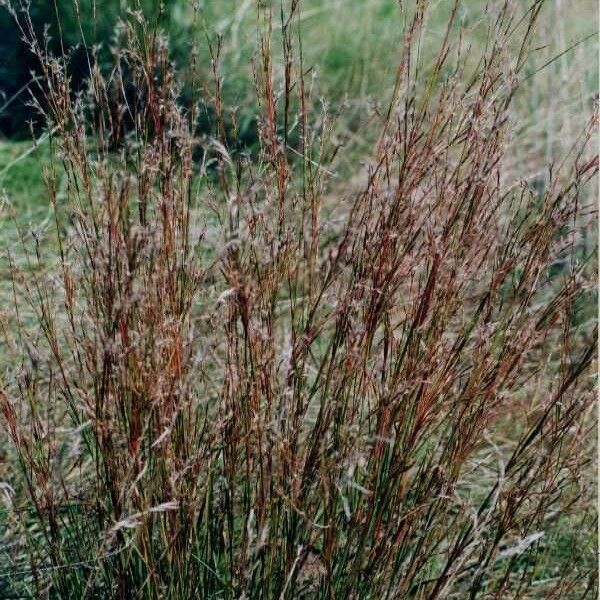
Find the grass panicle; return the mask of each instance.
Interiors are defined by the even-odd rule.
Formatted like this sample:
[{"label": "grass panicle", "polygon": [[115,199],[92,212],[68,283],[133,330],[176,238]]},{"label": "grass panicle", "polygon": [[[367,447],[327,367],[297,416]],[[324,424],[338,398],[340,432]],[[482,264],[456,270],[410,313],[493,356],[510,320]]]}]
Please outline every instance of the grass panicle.
[{"label": "grass panicle", "polygon": [[[219,39],[206,30],[212,64],[198,65],[191,49],[189,71],[181,74],[170,61],[168,41],[137,11],[117,26],[108,67],[89,48],[89,77],[84,92],[72,93],[67,56],[49,56],[25,12],[14,10],[15,19],[44,73],[35,97],[47,123],[52,159],[43,172],[53,223],[44,232],[22,233],[23,259],[11,255],[14,300],[13,369],[8,371],[0,402],[16,470],[7,497],[6,528],[15,544],[2,550],[0,590],[35,598],[208,598],[282,599],[593,598],[596,590],[591,472],[596,334],[593,318],[595,254],[581,240],[594,218],[590,198],[599,165],[592,145],[597,123],[595,113],[566,156],[534,187],[507,166],[513,142],[510,106],[522,78],[542,1],[519,16],[508,2],[493,3],[480,55],[469,45],[456,0],[432,62],[421,54],[427,39],[428,0],[401,4],[397,18],[403,29],[391,102],[370,114],[364,134],[372,149],[364,161],[350,155],[351,173],[337,172],[335,157],[346,152],[336,139],[337,114],[317,97],[302,51],[302,2],[256,4],[257,47],[252,66],[258,142],[251,148],[240,143],[234,109],[224,98]],[[282,44],[282,64],[275,59],[274,44]]]}]

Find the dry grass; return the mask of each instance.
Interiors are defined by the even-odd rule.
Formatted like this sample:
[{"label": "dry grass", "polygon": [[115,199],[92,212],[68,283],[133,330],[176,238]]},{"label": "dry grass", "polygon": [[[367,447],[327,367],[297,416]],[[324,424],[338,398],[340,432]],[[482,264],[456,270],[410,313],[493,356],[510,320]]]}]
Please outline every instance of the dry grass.
[{"label": "dry grass", "polygon": [[[541,1],[517,19],[508,3],[499,3],[486,21],[481,56],[466,51],[466,33],[454,21],[462,2],[455,3],[431,61],[422,57],[428,1],[420,0],[402,12],[404,26],[391,102],[372,116],[367,135],[375,139],[367,164],[354,166],[360,190],[334,202],[339,186],[328,169],[337,152],[332,114],[315,114],[299,36],[300,2],[292,1],[281,14],[282,64],[273,62],[273,14],[267,6],[257,9],[258,46],[254,68],[260,148],[254,157],[239,147],[232,110],[224,102],[219,43],[208,41],[213,81],[202,81],[192,56],[186,77],[194,102],[183,108],[166,41],[137,13],[119,28],[111,69],[101,71],[91,53],[88,91],[72,96],[63,58],[48,56],[23,13],[14,14],[45,72],[40,109],[46,115],[54,160],[44,173],[55,225],[52,244],[23,233],[26,267],[13,260],[14,303],[6,338],[15,360],[0,399],[17,471],[6,489],[6,538],[0,591],[26,597],[71,598],[416,598],[592,598],[597,592],[591,477],[594,385],[591,375],[596,349],[594,263],[583,234],[595,217],[589,200],[599,165],[590,142],[596,130],[595,113],[567,153],[534,186],[517,177],[507,155],[515,125],[508,116],[526,62]],[[57,196],[58,169],[66,173],[66,191]],[[211,129],[199,136],[198,120]],[[578,526],[565,538],[565,524]]]}]

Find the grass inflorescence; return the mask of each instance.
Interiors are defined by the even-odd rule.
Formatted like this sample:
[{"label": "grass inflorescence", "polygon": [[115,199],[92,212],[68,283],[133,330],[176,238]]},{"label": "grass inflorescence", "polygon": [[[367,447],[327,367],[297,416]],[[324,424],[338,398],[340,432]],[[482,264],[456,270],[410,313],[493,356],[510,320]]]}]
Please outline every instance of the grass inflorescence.
[{"label": "grass inflorescence", "polygon": [[364,136],[371,147],[366,160],[356,160],[347,187],[336,172],[335,159],[346,150],[336,140],[336,115],[316,99],[302,47],[302,2],[291,0],[277,9],[262,1],[256,7],[257,47],[252,67],[256,111],[256,146],[240,144],[236,112],[222,93],[221,38],[206,34],[210,66],[197,65],[192,48],[187,72],[179,73],[170,59],[168,41],[137,11],[117,25],[109,68],[89,49],[89,77],[84,91],[72,93],[65,55],[50,56],[25,13],[14,9],[15,21],[39,61],[43,77],[34,99],[47,123],[50,151],[43,178],[53,222],[48,238],[22,233],[23,259],[10,258],[14,312],[5,345],[14,357],[0,399],[14,470],[0,524],[11,543],[1,550],[0,591],[27,598],[341,598],[592,598],[597,591],[591,477],[594,387],[591,375],[597,345],[594,318],[594,256],[583,234],[594,218],[589,199],[599,164],[590,143],[597,127],[594,114],[564,157],[531,184],[507,167],[513,127],[509,110],[526,64],[542,1],[520,14],[500,1],[484,22],[485,42],[473,50],[458,19],[461,0],[454,1],[434,52],[424,52],[429,1],[421,0],[397,10],[402,33],[391,100],[371,113]]}]

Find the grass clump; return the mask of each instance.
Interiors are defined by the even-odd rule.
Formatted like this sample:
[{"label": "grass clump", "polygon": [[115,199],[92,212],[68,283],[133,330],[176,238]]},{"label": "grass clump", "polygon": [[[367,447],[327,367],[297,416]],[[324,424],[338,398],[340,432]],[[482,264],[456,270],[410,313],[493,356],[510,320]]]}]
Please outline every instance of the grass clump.
[{"label": "grass clump", "polygon": [[[250,154],[236,141],[235,113],[224,103],[219,41],[207,40],[213,81],[199,79],[193,51],[185,81],[197,91],[185,105],[166,43],[137,12],[119,26],[112,50],[113,66],[105,73],[90,54],[87,90],[72,95],[64,58],[48,55],[23,12],[13,14],[41,65],[51,161],[43,173],[55,225],[51,256],[22,240],[38,270],[12,269],[17,302],[15,360],[0,398],[14,471],[7,497],[4,588],[25,597],[76,598],[557,598],[593,596],[597,586],[591,557],[594,539],[589,472],[596,328],[590,318],[573,319],[574,307],[592,287],[593,259],[582,245],[581,230],[590,224],[589,190],[598,170],[589,142],[595,130],[595,116],[538,190],[505,168],[512,129],[509,113],[542,4],[537,1],[519,18],[507,3],[499,3],[488,18],[480,57],[467,52],[454,1],[432,61],[422,64],[429,1],[399,9],[404,25],[391,101],[370,120],[373,147],[365,164],[355,166],[357,190],[342,198],[330,164],[337,153],[334,119],[325,108],[316,115],[302,50],[300,1],[284,5],[281,18],[281,64],[273,57],[275,10],[260,2],[255,13],[258,38],[253,82],[256,93],[258,149]],[[580,526],[565,537],[561,532],[577,518]]]}]

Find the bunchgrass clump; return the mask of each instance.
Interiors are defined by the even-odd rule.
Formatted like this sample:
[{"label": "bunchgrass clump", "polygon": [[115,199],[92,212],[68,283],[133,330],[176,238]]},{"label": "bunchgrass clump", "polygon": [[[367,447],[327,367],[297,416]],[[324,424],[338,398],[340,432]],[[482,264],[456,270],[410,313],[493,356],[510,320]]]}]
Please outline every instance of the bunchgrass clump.
[{"label": "bunchgrass clump", "polygon": [[[27,262],[11,260],[16,330],[11,339],[15,359],[0,398],[14,469],[0,523],[9,542],[2,551],[0,590],[20,597],[59,598],[281,599],[592,598],[597,593],[591,471],[593,443],[594,259],[580,233],[594,221],[589,197],[599,164],[588,143],[595,133],[595,115],[567,155],[533,186],[505,167],[512,128],[509,107],[520,82],[542,1],[519,16],[503,1],[490,8],[481,55],[475,55],[457,18],[460,0],[455,1],[432,61],[422,56],[428,0],[400,7],[404,28],[392,100],[369,121],[370,157],[354,166],[358,191],[347,192],[329,167],[337,152],[334,117],[315,100],[302,56],[301,1],[293,0],[277,9],[257,3],[258,47],[253,65],[258,148],[248,149],[238,142],[235,112],[224,99],[219,40],[206,35],[212,78],[205,80],[191,50],[189,72],[177,73],[170,60],[167,41],[136,11],[117,26],[109,69],[89,50],[89,79],[84,92],[71,91],[65,56],[49,56],[24,11],[14,10],[15,20],[39,61],[44,76],[35,99],[47,122],[52,159],[43,174],[54,221],[49,240],[22,234]],[[279,22],[283,62],[274,62],[273,23]]]}]

